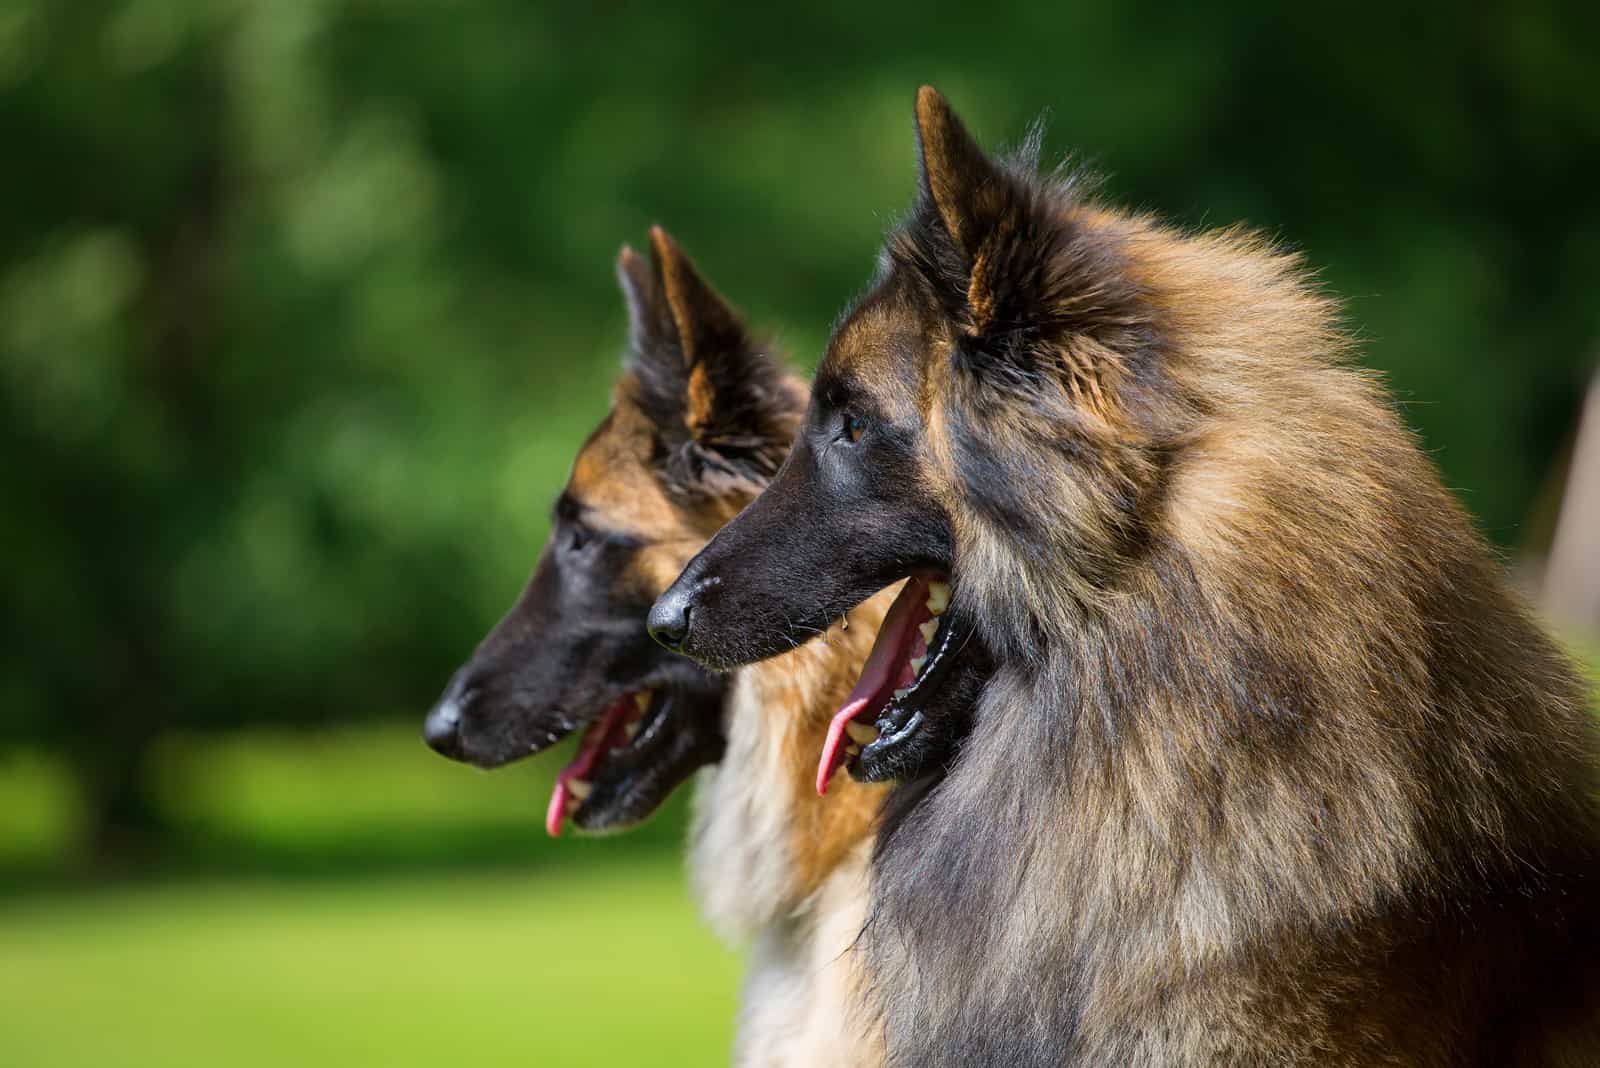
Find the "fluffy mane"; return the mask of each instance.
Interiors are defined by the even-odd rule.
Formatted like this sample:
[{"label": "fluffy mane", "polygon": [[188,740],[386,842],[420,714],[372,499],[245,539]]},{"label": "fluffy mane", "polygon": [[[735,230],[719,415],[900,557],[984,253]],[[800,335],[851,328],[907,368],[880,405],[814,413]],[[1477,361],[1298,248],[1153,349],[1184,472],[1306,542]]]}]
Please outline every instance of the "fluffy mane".
[{"label": "fluffy mane", "polygon": [[[931,452],[947,477],[957,540],[955,603],[981,630],[1000,662],[957,762],[898,801],[877,846],[873,909],[864,934],[893,1063],[1386,1063],[1398,1035],[1450,1064],[1453,1050],[1489,1048],[1473,1028],[1524,1010],[1505,1001],[1506,974],[1552,950],[1528,929],[1556,929],[1594,907],[1596,743],[1580,679],[1505,585],[1498,566],[1372,374],[1352,367],[1336,309],[1298,260],[1248,232],[1188,233],[1100,205],[1075,175],[1036,176],[1028,156],[999,166],[983,157],[939,100],[920,100],[924,190],[904,228],[889,238],[883,287],[900,291],[942,324],[921,366]],[[1425,972],[1435,958],[1455,963],[1419,993],[1393,976]],[[1510,908],[1524,918],[1502,930],[1491,921]]]}]

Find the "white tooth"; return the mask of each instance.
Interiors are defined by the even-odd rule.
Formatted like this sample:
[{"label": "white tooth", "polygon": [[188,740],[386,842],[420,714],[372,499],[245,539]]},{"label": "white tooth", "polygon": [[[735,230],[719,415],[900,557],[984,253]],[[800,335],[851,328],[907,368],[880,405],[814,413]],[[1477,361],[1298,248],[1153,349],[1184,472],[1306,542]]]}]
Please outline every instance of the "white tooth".
[{"label": "white tooth", "polygon": [[925,644],[931,647],[938,630],[938,624],[936,619],[930,619],[919,625],[919,630],[923,638]]},{"label": "white tooth", "polygon": [[861,751],[861,746],[852,743],[845,747],[845,752],[847,756],[852,758],[859,755]]},{"label": "white tooth", "polygon": [[949,584],[944,582],[931,582],[929,588],[927,606],[931,612],[937,615],[943,612],[950,602],[951,588]]},{"label": "white tooth", "polygon": [[637,736],[643,724],[638,719],[628,721],[625,725],[625,736],[626,740],[631,741]]},{"label": "white tooth", "polygon": [[910,686],[905,688],[897,689],[894,692],[894,697],[897,701],[903,699],[910,691]]},{"label": "white tooth", "polygon": [[567,791],[574,798],[581,802],[589,796],[592,790],[592,783],[579,779],[572,779],[567,782]]},{"label": "white tooth", "polygon": [[845,729],[850,738],[856,743],[862,746],[870,744],[878,738],[879,732],[875,726],[852,720],[846,722]]},{"label": "white tooth", "polygon": [[634,698],[638,712],[643,713],[648,709],[653,691],[645,690],[635,694]]},{"label": "white tooth", "polygon": [[914,675],[920,674],[927,660],[927,655],[914,658],[909,661],[909,665]]}]

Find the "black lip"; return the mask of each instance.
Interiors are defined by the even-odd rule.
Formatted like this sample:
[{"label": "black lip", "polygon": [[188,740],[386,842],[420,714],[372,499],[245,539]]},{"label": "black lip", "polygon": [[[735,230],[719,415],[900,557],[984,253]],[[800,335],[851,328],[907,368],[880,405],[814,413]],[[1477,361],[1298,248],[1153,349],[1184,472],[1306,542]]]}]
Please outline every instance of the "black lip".
[{"label": "black lip", "polygon": [[[529,708],[519,693],[504,694],[474,685],[457,690],[455,681],[425,720],[423,736],[429,747],[447,758],[485,770],[492,770],[538,755],[596,721],[598,713],[574,716],[564,705]],[[584,700],[586,706],[601,709],[624,690],[601,700]]]},{"label": "black lip", "polygon": [[907,770],[908,758],[919,749],[918,739],[930,720],[924,711],[929,697],[937,701],[940,680],[947,675],[955,658],[950,651],[954,648],[957,629],[949,618],[941,618],[936,647],[928,654],[930,659],[905,696],[893,698],[879,713],[874,723],[879,735],[846,764],[851,777],[862,782],[882,782],[902,778]]},{"label": "black lip", "polygon": [[990,672],[986,655],[972,628],[962,620],[954,604],[940,618],[940,628],[927,665],[903,698],[895,698],[880,712],[875,722],[879,735],[845,764],[852,778],[861,782],[903,781],[915,778],[952,757],[967,732],[976,698]]},{"label": "black lip", "polygon": [[570,816],[573,826],[585,834],[606,833],[627,829],[652,815],[675,789],[701,767],[721,760],[726,745],[721,723],[721,686],[705,685],[658,687],[637,734],[622,747],[610,749],[600,756],[589,777],[590,794]]}]

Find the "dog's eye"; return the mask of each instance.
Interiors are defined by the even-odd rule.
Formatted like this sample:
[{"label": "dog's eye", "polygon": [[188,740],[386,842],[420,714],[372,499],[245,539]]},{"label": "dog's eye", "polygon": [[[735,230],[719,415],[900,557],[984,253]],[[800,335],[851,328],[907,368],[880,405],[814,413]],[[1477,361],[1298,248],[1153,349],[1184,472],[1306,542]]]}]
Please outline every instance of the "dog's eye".
[{"label": "dog's eye", "polygon": [[566,549],[570,552],[574,552],[584,549],[590,542],[593,534],[581,521],[573,520],[566,523]]},{"label": "dog's eye", "polygon": [[860,441],[869,426],[866,419],[856,414],[846,412],[843,419],[843,433],[848,442],[855,443]]}]

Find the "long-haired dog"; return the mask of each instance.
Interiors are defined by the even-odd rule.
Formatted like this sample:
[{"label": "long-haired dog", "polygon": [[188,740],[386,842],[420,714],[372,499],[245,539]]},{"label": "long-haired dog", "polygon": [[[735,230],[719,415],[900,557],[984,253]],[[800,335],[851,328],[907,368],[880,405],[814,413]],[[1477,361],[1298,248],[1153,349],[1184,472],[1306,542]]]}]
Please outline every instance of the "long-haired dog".
[{"label": "long-haired dog", "polygon": [[867,605],[808,645],[795,634],[788,654],[729,676],[712,675],[650,641],[644,622],[649,605],[709,537],[766,486],[786,452],[805,404],[807,390],[756,342],[742,320],[663,231],[654,229],[649,262],[625,247],[617,264],[631,324],[629,354],[608,415],[583,445],[555,509],[549,540],[523,595],[455,677],[424,726],[429,745],[451,757],[489,768],[538,752],[572,732],[582,732],[575,759],[559,775],[546,817],[552,835],[569,819],[584,831],[621,830],[651,815],[677,785],[708,763],[697,794],[691,859],[698,896],[709,922],[729,938],[754,941],[735,1060],[741,1064],[873,1064],[880,1058],[873,1035],[841,1030],[839,1020],[856,1000],[854,938],[863,919],[870,834],[883,789],[857,785],[821,802],[812,794],[807,766],[835,709],[859,672],[888,598]]},{"label": "long-haired dog", "polygon": [[[1596,740],[1581,679],[1508,589],[1498,565],[1372,375],[1352,366],[1335,305],[1313,287],[1300,260],[1243,231],[1190,233],[1102,205],[1074,174],[1038,175],[1029,150],[1002,162],[982,152],[934,90],[916,100],[922,184],[909,220],[888,239],[877,280],[832,336],[797,443],[771,487],[702,551],[651,611],[658,638],[724,668],[783,650],[791,628],[818,627],[892,579],[949,579],[952,603],[895,603],[871,657],[866,696],[840,711],[869,743],[849,763],[854,774],[920,776],[894,798],[876,849],[867,948],[875,1009],[893,1064],[1600,1065]],[[941,698],[945,682],[976,649],[993,663],[973,706]]]}]

